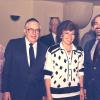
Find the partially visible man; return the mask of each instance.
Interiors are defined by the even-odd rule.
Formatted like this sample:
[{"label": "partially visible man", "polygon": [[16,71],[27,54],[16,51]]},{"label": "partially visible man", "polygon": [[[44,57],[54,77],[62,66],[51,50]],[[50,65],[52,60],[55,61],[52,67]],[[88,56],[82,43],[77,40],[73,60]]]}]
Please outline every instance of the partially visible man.
[{"label": "partially visible man", "polygon": [[57,28],[60,22],[60,21],[59,17],[51,17],[50,20],[49,25],[49,29],[50,33],[47,35],[40,38],[40,41],[49,47],[50,46],[55,44],[56,43],[57,43],[56,37],[57,33]]},{"label": "partially visible man", "polygon": [[2,96],[1,87],[1,82],[2,72],[4,61],[4,47],[1,43],[0,45],[0,100],[2,100]]},{"label": "partially visible man", "polygon": [[[26,21],[24,28],[24,33],[25,37],[11,40],[9,42],[7,45],[5,52],[5,60],[3,72],[2,83],[2,89],[4,96],[4,100],[44,100],[44,97],[45,91],[43,77],[43,68],[45,59],[46,47],[38,41],[38,39],[40,35],[40,24],[38,20],[34,18],[31,18]],[[34,49],[34,53],[33,51]]]},{"label": "partially visible man", "polygon": [[100,14],[98,15],[93,18],[93,29],[95,33],[96,37],[96,38],[88,42],[84,48],[85,54],[85,64],[84,62],[85,68],[85,83],[87,91],[87,100],[100,100]]},{"label": "partially visible man", "polygon": [[94,20],[92,20],[91,23],[91,29],[87,32],[85,33],[80,42],[80,46],[84,49],[85,45],[90,41],[96,38],[95,30],[94,29]]}]

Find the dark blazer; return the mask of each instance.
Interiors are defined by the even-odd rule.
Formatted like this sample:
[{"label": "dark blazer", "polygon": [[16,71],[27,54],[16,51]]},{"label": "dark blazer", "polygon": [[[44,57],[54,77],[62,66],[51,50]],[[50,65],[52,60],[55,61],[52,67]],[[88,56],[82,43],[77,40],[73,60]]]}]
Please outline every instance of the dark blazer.
[{"label": "dark blazer", "polygon": [[13,100],[41,100],[41,98],[44,94],[45,90],[44,88],[43,73],[43,69],[45,58],[46,49],[47,49],[44,45],[39,42],[37,44],[37,54],[35,63],[34,67],[30,68],[28,64],[27,57],[26,49],[25,38],[18,38],[20,39],[16,39],[10,40],[10,41],[7,46],[5,52],[5,60],[3,72],[2,81],[2,91],[5,92],[9,91],[11,93],[12,99]]},{"label": "dark blazer", "polygon": [[40,41],[48,47],[54,45],[55,43],[54,39],[53,38],[52,33],[49,34],[45,36],[41,37],[40,37],[39,41]]},{"label": "dark blazer", "polygon": [[94,39],[92,40],[86,44],[84,48],[85,56],[85,64],[84,62],[85,68],[85,84],[87,91],[88,100],[99,100],[100,98],[100,59],[98,63],[97,61],[95,65],[94,65],[92,60],[91,57],[91,53],[90,53],[93,46],[96,40]]},{"label": "dark blazer", "polygon": [[93,30],[89,30],[89,31],[85,33],[80,42],[80,46],[84,49],[85,45],[89,42],[87,41],[90,41],[96,38],[96,34]]}]

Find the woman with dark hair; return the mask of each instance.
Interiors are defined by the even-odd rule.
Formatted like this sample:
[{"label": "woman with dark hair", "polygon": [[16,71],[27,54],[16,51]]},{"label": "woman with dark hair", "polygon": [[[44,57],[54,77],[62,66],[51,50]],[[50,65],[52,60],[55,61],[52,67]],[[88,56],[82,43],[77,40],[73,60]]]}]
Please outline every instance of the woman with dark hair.
[{"label": "woman with dark hair", "polygon": [[75,24],[71,21],[70,20],[66,20],[61,23],[60,24],[58,27],[58,33],[57,35],[59,43],[50,47],[47,52],[46,54],[46,58],[44,70],[44,77],[46,89],[47,95],[47,100],[84,100],[84,88],[83,83],[84,71],[83,73],[84,68],[83,64],[84,60],[84,53],[82,49],[78,47],[76,47],[73,43],[74,40],[77,35],[77,28]]},{"label": "woman with dark hair", "polygon": [[[75,29],[75,38],[74,37],[73,43],[75,46],[78,46],[79,45],[79,29],[77,24],[74,24],[74,26],[72,25],[72,26],[70,25],[71,23],[70,23],[70,20],[67,20],[67,23],[66,23],[66,21],[63,22],[63,24],[61,24],[57,27],[57,33],[58,35],[57,35],[57,41],[58,43],[61,42],[61,35],[64,27],[65,29],[73,30],[73,27]],[[70,24],[69,23],[70,23]],[[68,25],[67,24],[68,24]]]}]

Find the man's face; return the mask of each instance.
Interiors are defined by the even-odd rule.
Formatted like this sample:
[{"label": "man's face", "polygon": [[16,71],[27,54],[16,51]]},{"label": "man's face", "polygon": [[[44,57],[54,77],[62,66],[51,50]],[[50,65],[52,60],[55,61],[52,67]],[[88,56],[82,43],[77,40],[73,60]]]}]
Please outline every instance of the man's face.
[{"label": "man's face", "polygon": [[24,32],[26,37],[30,43],[35,43],[38,39],[40,35],[40,24],[39,23],[35,21],[30,21],[32,22],[28,22],[25,27]]},{"label": "man's face", "polygon": [[96,33],[97,36],[100,36],[100,17],[97,17],[95,20],[95,22],[93,28]]},{"label": "man's face", "polygon": [[51,31],[56,34],[56,31],[59,24],[60,23],[58,19],[55,18],[51,20],[50,27]]}]

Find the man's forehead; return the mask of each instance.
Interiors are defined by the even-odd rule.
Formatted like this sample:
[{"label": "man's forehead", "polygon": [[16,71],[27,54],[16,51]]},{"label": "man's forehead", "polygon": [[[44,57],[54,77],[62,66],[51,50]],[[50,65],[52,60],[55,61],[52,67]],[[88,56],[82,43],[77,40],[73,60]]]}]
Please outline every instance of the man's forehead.
[{"label": "man's forehead", "polygon": [[38,22],[34,21],[31,21],[27,23],[26,26],[27,27],[32,27],[30,28],[35,27],[33,28],[38,27],[39,29],[40,25]]},{"label": "man's forehead", "polygon": [[95,20],[95,22],[100,22],[100,17],[97,17]]}]

